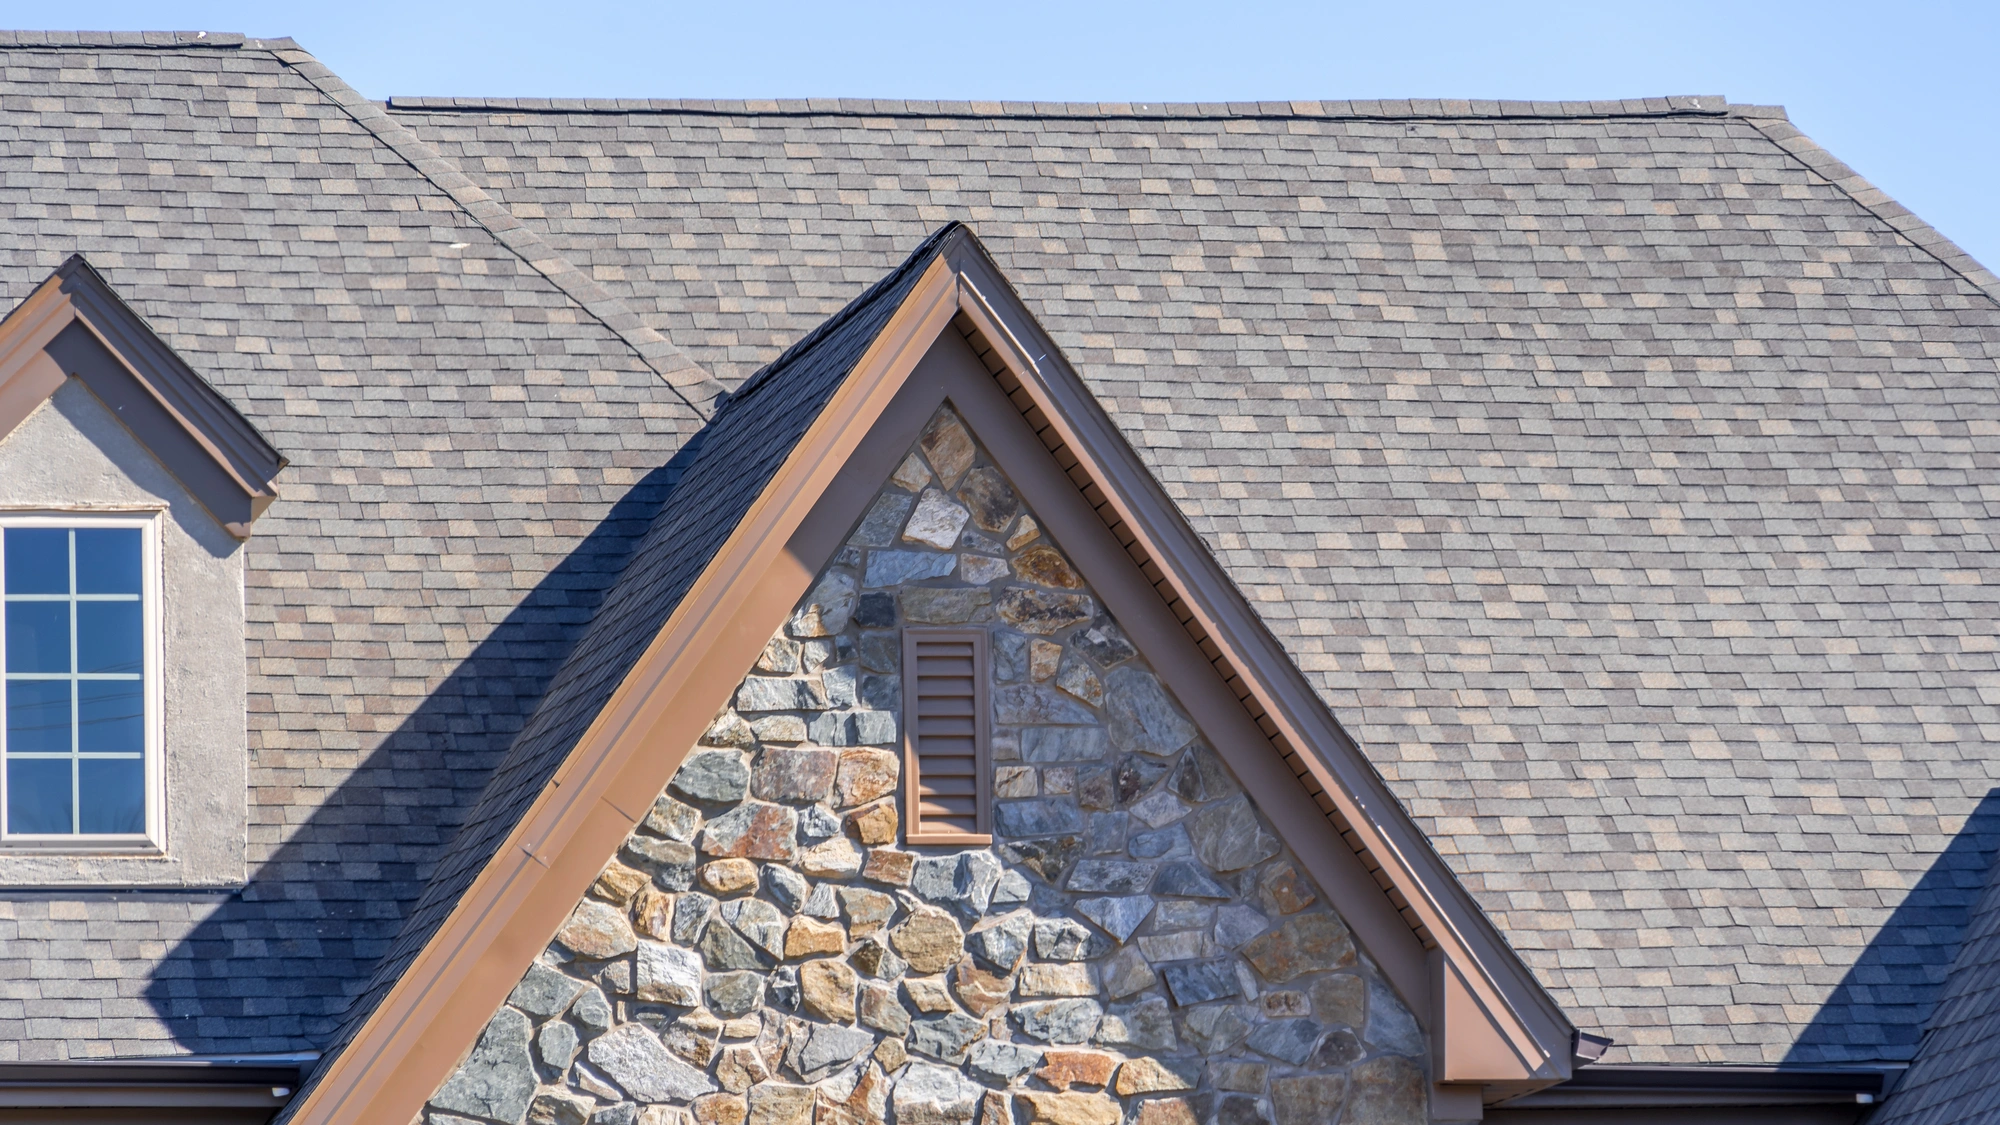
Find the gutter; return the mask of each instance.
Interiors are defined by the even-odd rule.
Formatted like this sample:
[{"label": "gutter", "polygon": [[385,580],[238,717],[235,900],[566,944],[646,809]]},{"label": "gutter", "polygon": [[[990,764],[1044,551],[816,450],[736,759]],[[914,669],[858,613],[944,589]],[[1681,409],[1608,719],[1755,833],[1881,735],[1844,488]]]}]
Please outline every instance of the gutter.
[{"label": "gutter", "polygon": [[1498,1120],[1506,1120],[1506,1110],[1546,1110],[1839,1106],[1857,1109],[1879,1103],[1891,1073],[1883,1069],[1738,1066],[1591,1066],[1579,1067],[1569,1081],[1490,1106]]},{"label": "gutter", "polygon": [[289,1102],[304,1072],[318,1060],[318,1052],[291,1054],[68,1060],[0,1063],[0,1108],[98,1108],[218,1110],[226,1112],[202,1114],[202,1121],[264,1121]]}]

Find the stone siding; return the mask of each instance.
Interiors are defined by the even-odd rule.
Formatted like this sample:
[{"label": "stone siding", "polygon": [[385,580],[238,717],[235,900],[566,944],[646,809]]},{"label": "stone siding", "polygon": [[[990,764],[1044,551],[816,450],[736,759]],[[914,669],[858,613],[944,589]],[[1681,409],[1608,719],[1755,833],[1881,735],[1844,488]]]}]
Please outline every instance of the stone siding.
[{"label": "stone siding", "polygon": [[[1123,1125],[1383,1125],[1426,1120],[1423,1035],[1266,821],[996,468],[949,411],[939,414],[622,849],[427,1108],[428,1125],[486,1122],[584,1125]],[[992,656],[994,843],[984,847],[901,846],[900,636],[905,623],[985,627]]]}]

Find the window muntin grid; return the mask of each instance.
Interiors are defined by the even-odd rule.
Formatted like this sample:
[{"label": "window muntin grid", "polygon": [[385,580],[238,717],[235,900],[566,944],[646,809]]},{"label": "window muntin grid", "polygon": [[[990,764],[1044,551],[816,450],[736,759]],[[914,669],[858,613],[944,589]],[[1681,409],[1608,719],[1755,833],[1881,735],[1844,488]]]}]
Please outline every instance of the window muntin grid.
[{"label": "window muntin grid", "polygon": [[145,528],[129,523],[33,522],[0,527],[0,724],[0,825],[9,839],[128,838],[146,835],[148,825],[149,660]]}]

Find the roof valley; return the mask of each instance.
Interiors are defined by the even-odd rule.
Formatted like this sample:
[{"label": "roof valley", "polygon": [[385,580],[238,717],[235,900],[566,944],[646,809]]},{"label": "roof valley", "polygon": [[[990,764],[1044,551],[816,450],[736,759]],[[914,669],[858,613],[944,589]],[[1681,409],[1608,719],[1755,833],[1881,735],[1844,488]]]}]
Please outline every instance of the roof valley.
[{"label": "roof valley", "polygon": [[704,420],[712,419],[718,399],[727,393],[721,383],[664,335],[643,322],[626,303],[585,273],[470,179],[455,164],[391,116],[385,107],[360,95],[307,51],[281,46],[271,52],[454,201],[488,232],[623,341]]}]

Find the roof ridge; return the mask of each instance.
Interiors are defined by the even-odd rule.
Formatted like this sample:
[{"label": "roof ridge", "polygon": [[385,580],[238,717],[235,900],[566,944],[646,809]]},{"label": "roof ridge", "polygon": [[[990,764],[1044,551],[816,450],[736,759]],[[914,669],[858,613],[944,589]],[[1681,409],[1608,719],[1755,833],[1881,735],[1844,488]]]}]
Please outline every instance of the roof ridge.
[{"label": "roof ridge", "polygon": [[258,40],[248,38],[241,32],[185,31],[88,31],[0,30],[0,48],[78,48],[82,49],[121,48],[160,49],[210,48],[231,49],[271,49],[280,44],[292,44],[290,39]]},{"label": "roof ridge", "polygon": [[727,393],[721,383],[664,335],[643,322],[629,306],[573,264],[430,145],[391,117],[381,104],[362,97],[309,52],[294,47],[275,49],[274,54],[453,200],[494,237],[627,344],[704,422],[712,417],[717,400]]},{"label": "roof ridge", "polygon": [[1798,129],[1780,112],[1774,115],[1741,114],[1748,124],[1844,194],[2000,305],[2000,277],[1977,261],[1970,254]]},{"label": "roof ridge", "polygon": [[1295,100],[1235,102],[1097,102],[886,99],[703,99],[392,97],[384,104],[392,112],[649,113],[708,115],[813,116],[1211,118],[1391,118],[1398,119],[1736,116],[1748,111],[1783,117],[1782,108],[1734,105],[1721,95],[1687,95],[1635,99],[1563,101],[1476,99]]}]

